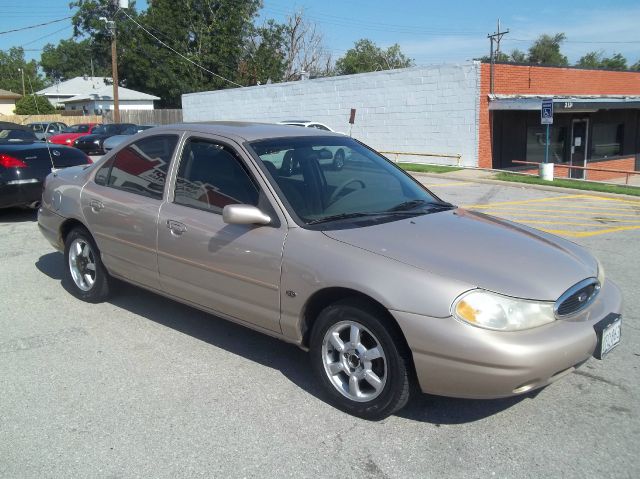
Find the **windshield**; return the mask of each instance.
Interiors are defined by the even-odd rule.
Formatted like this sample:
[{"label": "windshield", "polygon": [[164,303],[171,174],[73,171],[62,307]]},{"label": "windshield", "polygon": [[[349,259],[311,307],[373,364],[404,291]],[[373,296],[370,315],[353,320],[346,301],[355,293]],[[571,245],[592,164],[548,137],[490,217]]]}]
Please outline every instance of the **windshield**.
[{"label": "windshield", "polygon": [[67,128],[65,130],[66,133],[88,133],[90,128],[91,127],[87,124],[77,124],[79,125],[74,125]]},{"label": "windshield", "polygon": [[326,223],[360,217],[399,218],[433,211],[444,204],[415,181],[383,157],[348,137],[313,137],[284,138],[254,142],[249,145],[261,160],[297,217],[307,225]]}]

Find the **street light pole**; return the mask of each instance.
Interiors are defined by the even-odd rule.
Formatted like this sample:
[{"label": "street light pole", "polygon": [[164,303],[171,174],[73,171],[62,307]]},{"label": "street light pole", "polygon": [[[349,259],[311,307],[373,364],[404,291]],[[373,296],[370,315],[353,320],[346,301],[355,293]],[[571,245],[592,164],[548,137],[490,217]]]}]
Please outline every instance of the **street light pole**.
[{"label": "street light pole", "polygon": [[19,70],[21,72],[22,84],[22,89],[23,97],[25,96],[26,92],[25,88],[24,75],[24,69],[22,68],[18,68],[18,72]]}]

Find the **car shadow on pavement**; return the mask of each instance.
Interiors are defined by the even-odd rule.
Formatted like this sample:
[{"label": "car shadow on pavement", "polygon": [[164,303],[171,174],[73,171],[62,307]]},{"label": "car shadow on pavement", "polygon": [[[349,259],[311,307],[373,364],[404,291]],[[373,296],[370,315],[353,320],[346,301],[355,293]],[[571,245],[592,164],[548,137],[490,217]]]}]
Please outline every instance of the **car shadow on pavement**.
[{"label": "car shadow on pavement", "polygon": [[[324,394],[313,376],[308,354],[295,346],[209,314],[129,284],[117,281],[113,296],[107,301],[118,307],[221,349],[243,357],[267,367],[278,370],[287,378],[299,387],[326,403]],[[478,401],[432,396],[418,393],[414,394],[409,404],[395,415],[409,420],[431,423],[437,426],[441,424],[461,424],[476,421],[495,414],[512,406],[526,397]],[[69,287],[63,278],[64,257],[62,253],[55,252],[41,256],[35,265],[37,269],[54,280],[60,281],[63,288],[69,292]]]},{"label": "car shadow on pavement", "polygon": [[37,221],[37,209],[17,208],[8,208],[6,209],[0,209],[0,223],[12,223],[29,222],[33,222]]}]

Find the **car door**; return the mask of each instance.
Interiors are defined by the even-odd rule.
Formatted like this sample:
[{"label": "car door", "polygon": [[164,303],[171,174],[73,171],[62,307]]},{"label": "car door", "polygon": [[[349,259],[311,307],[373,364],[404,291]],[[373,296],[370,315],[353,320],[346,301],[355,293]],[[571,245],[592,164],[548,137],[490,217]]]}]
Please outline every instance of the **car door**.
[{"label": "car door", "polygon": [[100,250],[103,262],[112,274],[153,289],[160,290],[157,267],[157,225],[159,209],[162,202],[169,165],[179,139],[179,133],[165,134],[146,137],[132,143],[117,153],[100,168],[93,179],[86,184],[81,194],[81,203],[84,216]]},{"label": "car door", "polygon": [[[268,330],[280,332],[280,276],[283,246],[286,235],[286,223],[273,207],[268,194],[257,179],[257,170],[241,156],[237,147],[230,142],[214,138],[191,137],[185,142],[179,162],[174,169],[175,180],[168,199],[160,208],[158,234],[158,267],[162,287],[167,293],[231,318],[249,323]],[[227,204],[250,204],[258,207],[274,220],[267,226],[226,224],[223,220],[222,210]]]}]

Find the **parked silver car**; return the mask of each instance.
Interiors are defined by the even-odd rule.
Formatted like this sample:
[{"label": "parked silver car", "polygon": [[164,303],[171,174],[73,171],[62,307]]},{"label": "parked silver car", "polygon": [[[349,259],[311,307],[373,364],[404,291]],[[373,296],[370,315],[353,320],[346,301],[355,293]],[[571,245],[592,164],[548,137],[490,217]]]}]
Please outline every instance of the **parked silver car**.
[{"label": "parked silver car", "polygon": [[110,137],[104,140],[103,147],[104,151],[107,152],[115,148],[122,143],[129,139],[132,135],[155,127],[157,125],[137,125],[135,133],[116,135]]},{"label": "parked silver car", "polygon": [[[406,404],[413,382],[427,393],[470,398],[491,398],[517,395],[545,386],[573,370],[593,355],[600,359],[620,341],[621,293],[592,255],[574,243],[528,227],[456,207],[440,199],[373,150],[346,136],[307,128],[241,123],[183,124],[155,128],[136,136],[92,166],[69,168],[48,176],[38,219],[40,230],[53,246],[65,253],[65,278],[76,297],[91,302],[105,301],[115,277],[311,350],[311,364],[331,403],[352,414],[369,419],[384,418]],[[340,170],[321,167],[317,159],[322,149],[338,147],[363,159]],[[292,154],[301,170],[289,176],[271,161]]]}]

